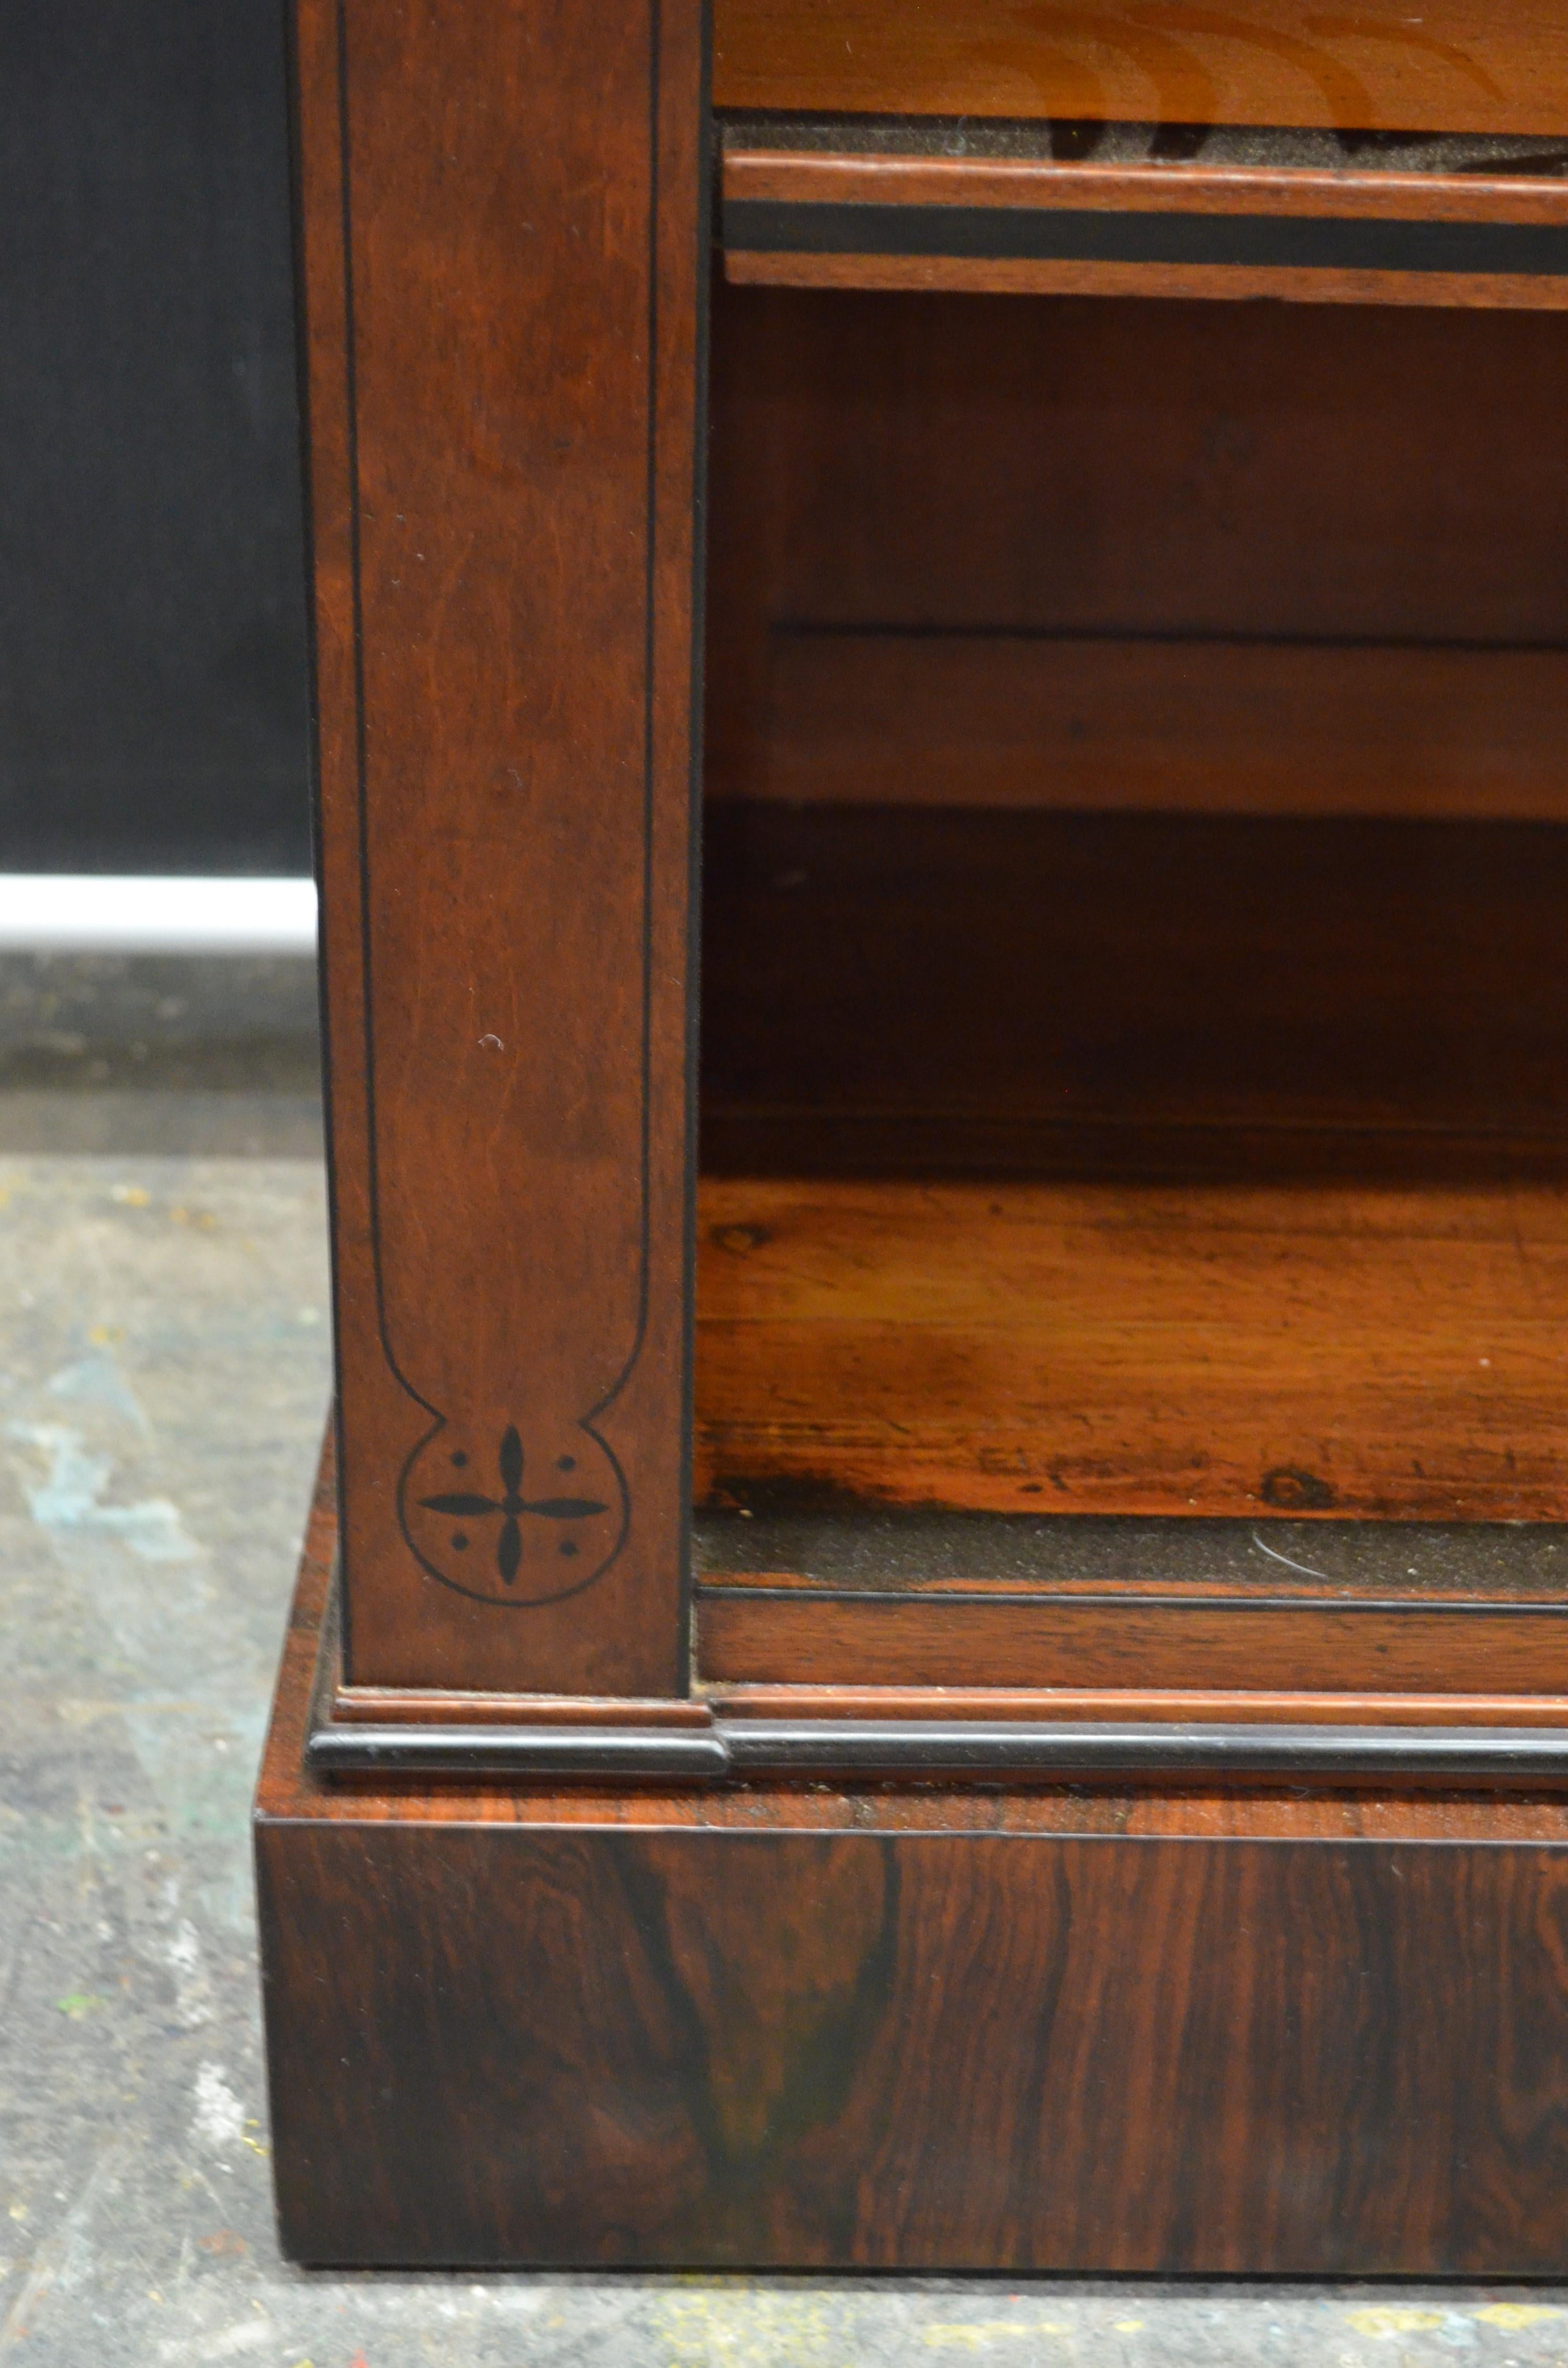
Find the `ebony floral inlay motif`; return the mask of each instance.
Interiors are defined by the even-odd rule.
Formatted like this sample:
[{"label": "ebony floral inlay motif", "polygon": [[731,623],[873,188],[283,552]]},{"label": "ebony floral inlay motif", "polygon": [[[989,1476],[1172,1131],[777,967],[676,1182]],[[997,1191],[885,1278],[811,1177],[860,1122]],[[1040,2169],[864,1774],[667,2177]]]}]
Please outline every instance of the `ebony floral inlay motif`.
[{"label": "ebony floral inlay motif", "polygon": [[[498,1454],[499,1497],[460,1489],[418,1499],[423,1508],[456,1518],[480,1520],[501,1520],[495,1541],[495,1565],[502,1582],[509,1587],[515,1582],[522,1557],[522,1520],[532,1518],[568,1523],[591,1519],[609,1509],[604,1501],[568,1494],[530,1498],[524,1495],[525,1454],[517,1427],[508,1424],[501,1439]],[[567,1537],[559,1548],[563,1556],[575,1554],[575,1543]],[[571,1470],[574,1459],[569,1456],[557,1458],[557,1470]],[[459,1551],[466,1550],[467,1537],[458,1532],[451,1542]],[[454,1463],[467,1460],[456,1455]]]}]

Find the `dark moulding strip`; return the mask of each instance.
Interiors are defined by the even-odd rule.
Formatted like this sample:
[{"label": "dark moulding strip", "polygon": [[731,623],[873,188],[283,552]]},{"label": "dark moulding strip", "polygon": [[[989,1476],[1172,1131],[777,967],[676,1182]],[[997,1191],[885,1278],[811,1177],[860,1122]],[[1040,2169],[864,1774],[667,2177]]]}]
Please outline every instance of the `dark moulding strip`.
[{"label": "dark moulding strip", "polygon": [[745,253],[1031,261],[1121,263],[1488,275],[1561,275],[1568,271],[1568,228],[1557,224],[1122,211],[1108,210],[734,199],[722,209],[722,241],[728,251]]},{"label": "dark moulding strip", "polygon": [[1241,1725],[722,1719],[709,1729],[415,1726],[316,1725],[306,1742],[306,1766],[322,1776],[417,1775],[667,1785],[788,1780],[1046,1782],[1148,1777],[1358,1783],[1383,1780],[1499,1785],[1568,1782],[1568,1731],[1525,1728],[1410,1728]]}]

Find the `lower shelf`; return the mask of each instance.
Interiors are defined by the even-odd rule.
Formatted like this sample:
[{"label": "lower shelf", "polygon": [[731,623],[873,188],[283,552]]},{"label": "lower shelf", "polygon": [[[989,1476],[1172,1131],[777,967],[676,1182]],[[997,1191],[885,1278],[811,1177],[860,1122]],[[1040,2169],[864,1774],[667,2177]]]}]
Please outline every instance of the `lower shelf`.
[{"label": "lower shelf", "polygon": [[1561,1427],[1568,1395],[1568,1194],[1553,1185],[945,1183],[715,1178],[702,1189],[698,1342],[699,1500],[765,1510],[862,1503],[985,1510],[1562,1521],[1568,1514]]},{"label": "lower shelf", "polygon": [[1568,2250],[1568,2153],[1561,2068],[1568,2060],[1568,1799],[1425,1793],[933,1786],[898,1791],[768,1783],[718,1793],[377,1781],[337,1786],[308,1771],[303,1750],[335,1528],[324,1498],[309,1538],[258,1796],[256,1840],[275,2165],[284,2247],[298,2260],[349,2266],[597,2266],[1508,2276],[1560,2273]]}]

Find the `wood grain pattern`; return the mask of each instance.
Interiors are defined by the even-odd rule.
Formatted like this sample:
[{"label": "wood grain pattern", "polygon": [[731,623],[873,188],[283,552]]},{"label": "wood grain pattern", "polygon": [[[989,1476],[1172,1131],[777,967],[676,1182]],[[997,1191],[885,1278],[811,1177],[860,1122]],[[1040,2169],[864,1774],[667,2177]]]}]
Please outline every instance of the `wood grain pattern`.
[{"label": "wood grain pattern", "polygon": [[389,13],[362,0],[300,0],[298,48],[321,740],[321,793],[350,1672],[360,1682],[661,1694],[681,1690],[683,1330],[697,356],[702,234],[700,9],[672,0],[631,22],[587,5],[463,11],[420,0]]},{"label": "wood grain pattern", "polygon": [[1568,2241],[1561,2067],[1568,2050],[1562,1930],[1568,1909],[1568,1804],[1557,1799],[1030,1790],[1006,1794],[761,1787],[714,1798],[331,1790],[303,1774],[300,1753],[334,1524],[324,1501],[308,1551],[258,1801],[258,1855],[276,2165],[285,2247],[299,2260],[346,2264],[590,2264],[1504,2275],[1554,2272]]},{"label": "wood grain pattern", "polygon": [[1043,119],[1130,119],[1180,125],[1221,123],[1540,134],[1568,131],[1568,33],[1532,0],[1483,9],[1472,0],[1449,0],[1416,24],[1385,0],[1354,17],[1327,20],[1298,0],[1242,0],[1221,11],[1171,0],[1153,10],[1116,4],[1087,11],[1027,0],[932,0],[915,12],[891,0],[715,0],[715,95],[719,107],[736,109]]},{"label": "wood grain pattern", "polygon": [[522,1828],[422,1830],[415,1826],[303,1829],[263,1835],[285,2248],[304,2260],[401,2264],[609,2263],[675,2265],[1505,2275],[1555,2271],[1565,2238],[1560,2062],[1567,2032],[1559,1941],[1568,1874],[1555,1853],[1146,1841],[1017,1842],[986,1836],[548,1835]]},{"label": "wood grain pattern", "polygon": [[699,1291],[698,1485],[700,1500],[745,1503],[788,1488],[868,1502],[989,1510],[1255,1516],[1281,1511],[1415,1520],[1562,1520],[1567,1513],[1560,1442],[1568,1372],[1568,1197],[1556,1189],[946,1184],[712,1180],[704,1187]]}]

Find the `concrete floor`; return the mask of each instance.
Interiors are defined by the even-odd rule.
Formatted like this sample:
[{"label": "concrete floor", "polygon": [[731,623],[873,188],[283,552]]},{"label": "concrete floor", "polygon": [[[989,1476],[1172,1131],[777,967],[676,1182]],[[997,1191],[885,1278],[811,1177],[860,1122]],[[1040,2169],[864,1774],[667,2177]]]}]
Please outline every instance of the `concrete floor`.
[{"label": "concrete floor", "polygon": [[328,1387],[326,1276],[309,981],[283,967],[0,963],[0,1579],[7,1647],[0,1679],[0,2353],[41,2368],[242,2362],[261,2368],[554,2368],[591,2360],[606,2368],[836,2368],[951,2357],[1148,2368],[1150,2363],[1275,2363],[1287,2368],[1412,2368],[1464,2355],[1481,2368],[1568,2362],[1568,2283],[1560,2290],[667,2277],[323,2276],[279,2261],[272,2226],[246,1830],[249,1794]]}]

